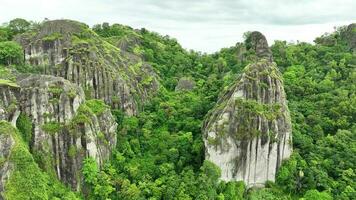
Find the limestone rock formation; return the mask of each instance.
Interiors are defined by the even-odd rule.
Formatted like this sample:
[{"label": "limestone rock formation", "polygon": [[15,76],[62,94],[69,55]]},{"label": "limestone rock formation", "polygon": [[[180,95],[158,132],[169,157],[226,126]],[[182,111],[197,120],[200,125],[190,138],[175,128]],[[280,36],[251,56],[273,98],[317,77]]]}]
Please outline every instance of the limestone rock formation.
[{"label": "limestone rock formation", "polygon": [[346,29],[342,34],[342,37],[346,40],[347,44],[350,48],[351,50],[356,51],[356,23],[354,23],[349,25],[348,25]]},{"label": "limestone rock formation", "polygon": [[[69,185],[75,190],[80,191],[82,184],[82,180],[81,171],[83,159],[89,156],[94,158],[100,167],[106,159],[107,160],[116,144],[116,129],[117,125],[108,106],[101,100],[85,100],[84,91],[78,86],[60,77],[55,77],[47,75],[18,75],[16,83],[8,81],[0,85],[0,92],[2,93],[0,101],[1,119],[11,122],[15,127],[17,118],[20,112],[24,115],[28,116],[32,125],[32,135],[30,141],[30,150],[41,168],[47,172],[56,176],[63,182]],[[0,134],[0,148],[3,157],[7,157],[7,150],[12,144],[12,140],[10,136]],[[4,164],[1,180],[6,179],[8,168]]]},{"label": "limestone rock formation", "polygon": [[180,91],[185,90],[189,91],[194,89],[195,85],[194,79],[193,81],[191,78],[185,77],[181,77],[183,78],[180,78],[176,87],[175,88],[176,91]]},{"label": "limestone rock formation", "polygon": [[9,178],[11,173],[13,170],[13,165],[9,160],[12,148],[13,148],[15,144],[15,141],[10,132],[6,128],[5,130],[6,126],[2,124],[7,122],[5,122],[0,120],[0,171],[0,200],[4,199],[2,194],[3,194],[5,190],[5,186],[6,182]]},{"label": "limestone rock formation", "polygon": [[92,98],[102,99],[109,105],[115,108],[120,108],[129,115],[134,115],[139,111],[140,105],[148,99],[158,88],[158,82],[152,68],[146,63],[136,56],[118,48],[105,41],[92,31],[84,24],[78,22],[67,20],[46,21],[41,27],[39,31],[35,33],[25,33],[15,39],[23,46],[25,53],[25,60],[30,64],[36,66],[43,71],[43,73],[62,77],[75,83],[83,88],[87,97]]},{"label": "limestone rock formation", "polygon": [[265,58],[270,61],[272,61],[272,54],[267,41],[264,35],[257,31],[256,31],[249,33],[246,39],[245,44],[247,50],[251,50],[256,53],[257,58]]},{"label": "limestone rock formation", "polygon": [[60,180],[72,186],[73,189],[79,190],[81,186],[81,168],[83,159],[88,156],[93,157],[100,166],[109,157],[111,150],[116,144],[116,129],[117,125],[108,107],[102,101],[96,100],[85,101],[84,91],[76,85],[63,78],[43,75],[30,75],[28,76],[18,77],[18,84],[21,88],[18,101],[21,112],[25,114],[32,120],[33,130],[30,147],[33,154],[39,158],[38,160],[41,168],[56,175]]},{"label": "limestone rock formation", "polygon": [[18,85],[15,83],[9,80],[0,79],[0,120],[10,121],[12,125],[15,126],[17,117],[19,116],[20,112],[17,105],[17,100],[16,95],[20,89]]},{"label": "limestone rock formation", "polygon": [[291,122],[282,80],[281,75],[275,63],[271,62],[271,57],[270,50],[266,49],[267,42],[262,34],[256,33],[257,42],[255,43],[256,53],[260,58],[246,67],[239,78],[219,100],[216,107],[210,112],[203,126],[203,134],[206,151],[206,158],[214,163],[221,168],[222,172],[221,179],[228,181],[233,180],[242,180],[246,183],[248,187],[259,186],[263,186],[266,180],[274,181],[276,173],[283,160],[289,157],[292,151],[291,136]]}]

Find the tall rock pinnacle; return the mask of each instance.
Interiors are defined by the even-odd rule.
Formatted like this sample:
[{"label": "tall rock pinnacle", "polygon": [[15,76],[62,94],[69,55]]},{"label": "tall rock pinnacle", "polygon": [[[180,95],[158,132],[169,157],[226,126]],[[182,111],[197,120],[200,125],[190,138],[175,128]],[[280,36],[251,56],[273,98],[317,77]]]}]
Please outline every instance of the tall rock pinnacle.
[{"label": "tall rock pinnacle", "polygon": [[231,181],[229,180],[244,181],[249,187],[256,186],[263,186],[267,180],[274,181],[276,173],[281,164],[283,159],[289,158],[292,151],[291,136],[291,121],[281,75],[275,63],[272,62],[272,55],[265,38],[260,32],[252,32],[247,39],[246,46],[248,50],[252,48],[256,53],[257,60],[245,67],[244,71],[240,77],[236,82],[219,100],[216,107],[209,114],[204,124],[203,131],[203,137],[206,149],[206,159],[211,161],[221,168],[222,172],[222,180]]}]

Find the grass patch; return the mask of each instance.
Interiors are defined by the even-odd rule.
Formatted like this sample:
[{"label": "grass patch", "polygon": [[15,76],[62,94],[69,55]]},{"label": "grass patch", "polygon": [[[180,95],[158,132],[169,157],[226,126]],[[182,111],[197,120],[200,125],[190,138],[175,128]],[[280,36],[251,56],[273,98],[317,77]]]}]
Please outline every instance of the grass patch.
[{"label": "grass patch", "polygon": [[52,134],[58,133],[61,129],[61,125],[57,122],[49,122],[45,123],[45,124],[41,126],[41,129],[47,133]]},{"label": "grass patch", "polygon": [[103,100],[93,99],[91,100],[89,100],[85,102],[85,105],[88,106],[89,109],[96,115],[101,115],[105,110],[110,108],[109,106],[105,104]]},{"label": "grass patch", "polygon": [[54,33],[53,33],[41,39],[44,41],[53,41],[58,39],[62,39],[63,37],[61,33],[56,32]]},{"label": "grass patch", "polygon": [[0,86],[7,86],[12,87],[19,88],[19,85],[10,80],[2,79],[0,79]]}]

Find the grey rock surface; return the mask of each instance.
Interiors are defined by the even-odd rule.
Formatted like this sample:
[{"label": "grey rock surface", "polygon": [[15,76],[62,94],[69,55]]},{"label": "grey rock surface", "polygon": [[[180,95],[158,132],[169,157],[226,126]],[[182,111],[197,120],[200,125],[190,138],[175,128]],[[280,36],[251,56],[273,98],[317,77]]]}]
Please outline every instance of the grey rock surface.
[{"label": "grey rock surface", "polygon": [[221,179],[227,181],[244,181],[248,187],[262,187],[267,180],[274,181],[276,173],[283,160],[290,157],[292,150],[292,136],[291,121],[287,103],[286,95],[284,91],[282,76],[275,63],[271,62],[272,58],[267,49],[264,35],[257,34],[252,38],[257,38],[260,43],[255,45],[257,55],[259,56],[257,60],[245,67],[244,71],[232,86],[219,99],[215,108],[210,111],[203,126],[203,138],[205,146],[206,159],[214,163],[221,168],[222,174]]},{"label": "grey rock surface", "polygon": [[85,25],[78,22],[67,20],[55,20],[45,22],[38,33],[34,35],[24,34],[17,37],[16,39],[23,47],[25,51],[25,58],[26,62],[42,70],[44,74],[62,77],[82,87],[84,90],[86,97],[91,98],[103,99],[106,103],[114,108],[119,108],[129,115],[134,115],[138,113],[140,109],[140,105],[156,92],[159,86],[154,72],[151,66],[146,63],[138,56],[125,51],[128,44],[123,45],[122,50],[114,46],[103,40]]}]

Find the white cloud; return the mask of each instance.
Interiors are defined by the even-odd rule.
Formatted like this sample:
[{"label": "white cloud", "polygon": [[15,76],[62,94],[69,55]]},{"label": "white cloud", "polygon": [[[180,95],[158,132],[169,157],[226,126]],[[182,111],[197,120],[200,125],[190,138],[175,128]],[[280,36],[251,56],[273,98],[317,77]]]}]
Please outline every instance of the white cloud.
[{"label": "white cloud", "polygon": [[184,47],[205,52],[212,52],[224,47],[231,46],[242,39],[243,32],[251,30],[258,30],[265,34],[271,43],[275,39],[283,40],[306,41],[311,42],[315,37],[327,32],[332,32],[335,25],[344,25],[355,21],[356,14],[353,10],[356,6],[356,1],[352,0],[251,0],[134,0],[127,1],[121,0],[35,0],[28,1],[13,0],[0,0],[0,23],[6,22],[14,18],[19,17],[40,22],[45,18],[53,19],[68,18],[84,22],[90,25],[103,22],[118,23],[129,25],[138,28],[142,27],[175,37]]}]

